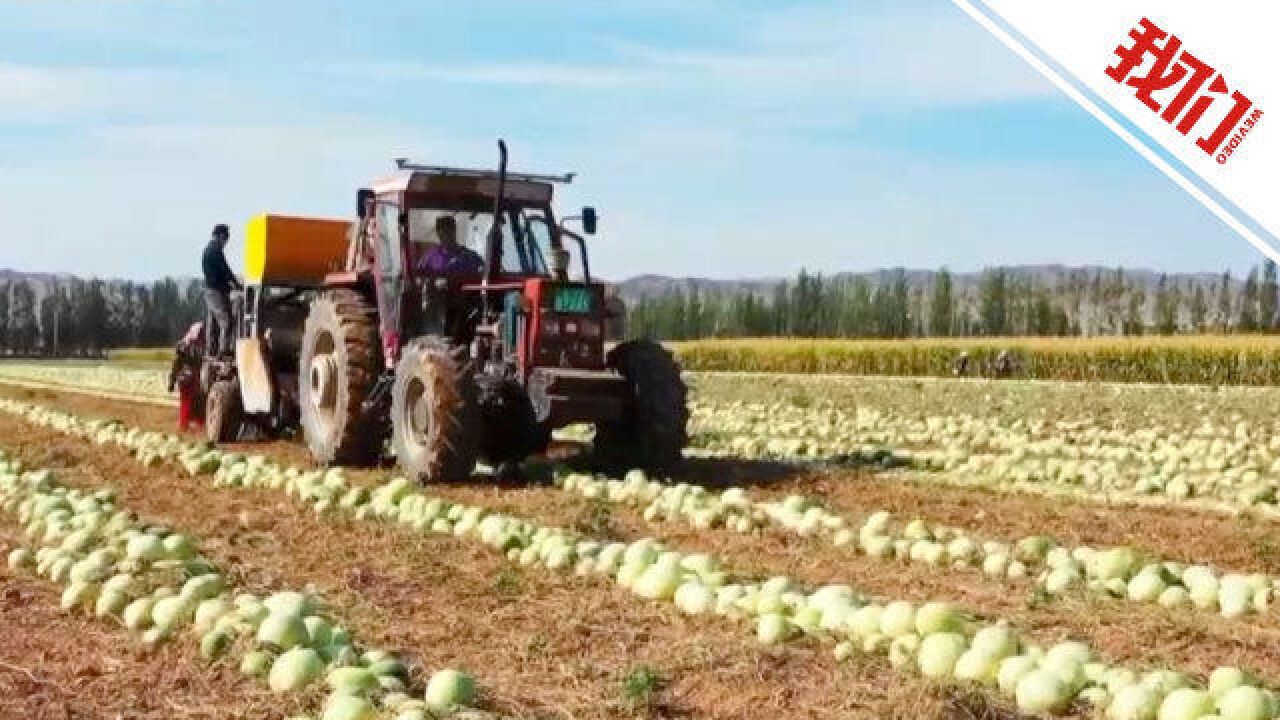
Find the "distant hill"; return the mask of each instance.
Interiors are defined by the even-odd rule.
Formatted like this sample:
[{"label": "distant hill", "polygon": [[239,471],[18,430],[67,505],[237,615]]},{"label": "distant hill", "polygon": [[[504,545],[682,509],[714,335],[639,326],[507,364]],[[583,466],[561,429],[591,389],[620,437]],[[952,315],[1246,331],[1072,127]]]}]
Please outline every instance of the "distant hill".
[{"label": "distant hill", "polygon": [[8,268],[0,268],[0,283],[25,280],[34,284],[38,284],[45,285],[57,279],[63,279],[71,277],[69,274],[61,273],[36,272],[20,271]]}]

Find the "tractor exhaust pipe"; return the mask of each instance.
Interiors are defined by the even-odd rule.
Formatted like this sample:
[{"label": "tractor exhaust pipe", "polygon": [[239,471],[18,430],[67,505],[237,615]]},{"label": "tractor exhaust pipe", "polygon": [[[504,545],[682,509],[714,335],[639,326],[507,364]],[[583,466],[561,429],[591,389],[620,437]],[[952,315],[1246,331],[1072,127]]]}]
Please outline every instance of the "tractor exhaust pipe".
[{"label": "tractor exhaust pipe", "polygon": [[[501,250],[502,236],[502,209],[504,201],[508,159],[507,147],[504,140],[498,139],[499,157],[498,182],[494,200],[493,221],[487,237],[486,259],[483,283],[487,286],[490,282],[495,265],[499,262]],[[487,307],[487,293],[486,295],[486,311]]]},{"label": "tractor exhaust pipe", "polygon": [[482,318],[488,318],[490,314],[490,299],[488,289],[495,267],[499,263],[502,244],[502,209],[504,202],[508,157],[507,148],[504,139],[498,139],[499,163],[498,183],[494,199],[493,219],[486,240],[486,250],[481,292]]}]

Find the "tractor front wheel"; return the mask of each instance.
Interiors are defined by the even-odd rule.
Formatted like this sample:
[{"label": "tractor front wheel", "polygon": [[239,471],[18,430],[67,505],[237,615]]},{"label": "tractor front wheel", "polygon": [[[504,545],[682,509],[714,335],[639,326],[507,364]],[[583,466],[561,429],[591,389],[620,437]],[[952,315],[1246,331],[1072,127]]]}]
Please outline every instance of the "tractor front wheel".
[{"label": "tractor front wheel", "polygon": [[239,390],[235,382],[227,380],[218,380],[211,385],[206,399],[205,418],[206,437],[210,442],[221,443],[236,442],[239,438],[243,422],[243,410]]},{"label": "tractor front wheel", "polygon": [[594,445],[596,456],[609,464],[650,469],[663,469],[678,464],[682,458],[682,451],[687,442],[688,409],[686,404],[687,390],[678,365],[671,353],[654,341],[633,340],[616,345],[607,355],[606,362],[626,380],[629,394],[627,408],[621,422],[597,423]]},{"label": "tractor front wheel", "polygon": [[364,296],[351,289],[336,289],[325,293],[313,301],[305,325],[299,360],[299,411],[304,437],[314,459],[323,464],[371,465],[381,457],[386,421],[365,409],[364,404],[372,389],[382,363],[376,325],[376,310]]},{"label": "tractor front wheel", "polygon": [[480,428],[471,363],[465,348],[456,348],[439,339],[421,339],[406,346],[397,366],[391,401],[392,446],[401,468],[409,479],[421,484],[465,480],[471,476],[479,452]]}]

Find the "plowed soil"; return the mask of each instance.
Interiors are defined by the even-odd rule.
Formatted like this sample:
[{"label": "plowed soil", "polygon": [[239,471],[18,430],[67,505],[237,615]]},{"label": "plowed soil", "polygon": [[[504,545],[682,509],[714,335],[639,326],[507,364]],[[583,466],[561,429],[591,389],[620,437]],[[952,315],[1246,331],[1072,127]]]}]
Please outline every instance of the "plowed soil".
[{"label": "plowed soil", "polygon": [[[239,585],[257,591],[312,586],[363,644],[400,650],[410,662],[428,671],[447,666],[471,669],[484,686],[486,707],[509,716],[563,718],[652,717],[741,718],[778,717],[835,718],[936,718],[1005,717],[1008,710],[988,708],[981,698],[961,696],[900,674],[875,659],[837,665],[826,647],[799,645],[775,650],[760,648],[745,627],[726,620],[685,618],[669,605],[643,601],[609,583],[514,566],[483,545],[450,537],[412,535],[397,528],[323,519],[277,492],[219,489],[166,468],[145,469],[120,450],[92,445],[0,415],[0,444],[29,464],[57,469],[62,483],[118,487],[121,503],[148,517],[192,531],[201,539],[201,549]],[[641,668],[652,668],[660,679],[650,695],[626,692],[626,677]],[[116,416],[136,423],[150,408],[109,408],[89,402],[76,412]],[[46,660],[41,673],[63,672],[60,661]],[[231,693],[222,699],[230,706],[242,700]]]},{"label": "plowed soil", "polygon": [[[298,700],[271,694],[267,689],[242,677],[232,667],[205,665],[191,647],[163,646],[150,653],[124,630],[86,616],[65,614],[59,610],[59,595],[52,584],[28,575],[17,575],[5,568],[0,571],[0,717],[9,720],[78,720],[89,718],[140,720],[169,720],[175,718],[220,720],[282,717],[299,712]],[[18,538],[0,533],[0,546],[8,547]]]},{"label": "plowed soil", "polygon": [[[932,687],[869,660],[838,666],[824,647],[799,645],[776,651],[759,648],[745,627],[722,619],[686,619],[669,606],[647,603],[610,584],[513,566],[485,547],[452,538],[412,535],[391,527],[322,520],[278,492],[220,490],[167,468],[144,469],[117,449],[92,446],[0,415],[0,443],[34,464],[65,468],[64,481],[115,484],[127,505],[198,533],[205,551],[251,588],[293,587],[313,583],[367,643],[399,649],[428,669],[449,665],[471,668],[485,683],[490,707],[512,715],[562,717],[968,717],[1004,712]],[[1047,641],[1070,636],[1088,641],[1112,660],[1204,673],[1223,663],[1251,666],[1273,681],[1280,677],[1280,626],[1274,613],[1232,620],[1193,610],[1172,611],[1122,601],[1073,598],[1046,603],[1022,586],[994,581],[978,573],[887,562],[841,552],[824,542],[773,531],[754,536],[645,522],[634,509],[602,506],[546,486],[499,487],[478,483],[432,488],[432,492],[458,501],[475,502],[602,537],[627,539],[653,535],[682,549],[713,552],[738,571],[759,577],[784,573],[813,584],[842,582],[876,595],[913,600],[949,600],[985,615],[1007,617]],[[902,475],[861,469],[805,470],[760,464],[699,462],[692,465],[690,479],[715,485],[753,481],[752,494],[776,498],[793,492],[817,497],[854,518],[879,509],[973,529],[985,537],[1008,540],[1035,533],[1083,544],[1129,544],[1166,557],[1236,569],[1280,571],[1274,523],[1188,510],[1118,507],[905,481]],[[82,395],[0,387],[0,394],[158,430],[171,431],[173,410]],[[666,680],[646,704],[624,694],[623,677],[647,665]],[[304,448],[289,441],[244,445],[243,449],[294,464],[310,464]],[[358,481],[374,481],[386,471],[349,473]]]}]

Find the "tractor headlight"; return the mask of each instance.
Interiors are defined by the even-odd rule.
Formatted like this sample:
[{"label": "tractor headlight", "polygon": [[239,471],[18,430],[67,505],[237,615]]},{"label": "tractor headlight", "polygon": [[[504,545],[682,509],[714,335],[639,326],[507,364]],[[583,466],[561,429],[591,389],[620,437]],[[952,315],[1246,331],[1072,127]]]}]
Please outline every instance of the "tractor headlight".
[{"label": "tractor headlight", "polygon": [[576,335],[579,330],[579,323],[574,320],[566,320],[563,324],[563,330],[565,335]]},{"label": "tractor headlight", "polygon": [[602,332],[602,328],[601,324],[598,320],[590,319],[583,319],[579,325],[579,332],[582,337],[593,339],[600,337]]},{"label": "tractor headlight", "polygon": [[560,323],[558,319],[554,318],[544,318],[541,330],[544,335],[550,337],[554,337],[559,335],[561,331]]}]

